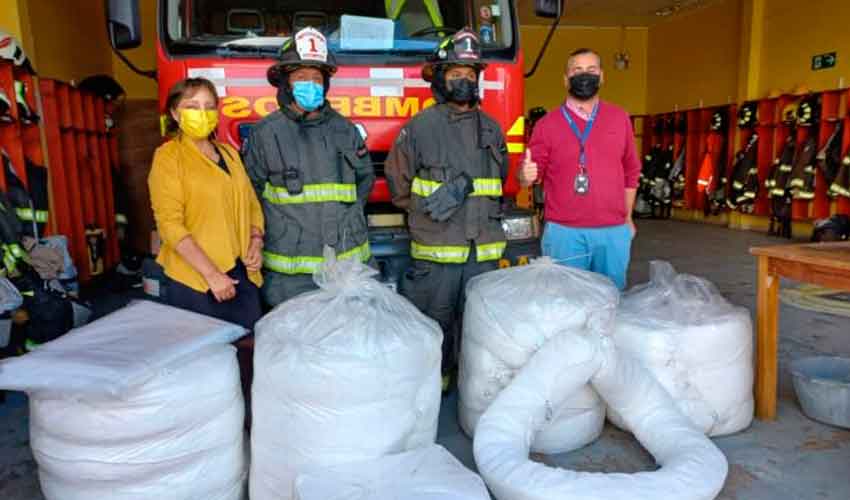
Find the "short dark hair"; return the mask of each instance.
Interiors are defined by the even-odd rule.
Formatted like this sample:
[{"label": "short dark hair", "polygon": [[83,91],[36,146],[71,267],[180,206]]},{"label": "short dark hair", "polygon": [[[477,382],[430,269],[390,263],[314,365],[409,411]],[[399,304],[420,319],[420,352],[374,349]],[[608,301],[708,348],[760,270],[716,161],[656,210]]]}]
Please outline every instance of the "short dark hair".
[{"label": "short dark hair", "polygon": [[565,73],[569,68],[569,64],[572,59],[576,56],[582,55],[591,54],[596,56],[599,62],[599,68],[602,69],[602,59],[599,53],[592,49],[588,48],[578,48],[569,54],[565,68]]},{"label": "short dark hair", "polygon": [[179,124],[175,121],[170,112],[175,109],[183,98],[192,97],[200,90],[205,89],[213,96],[216,105],[218,105],[219,99],[215,85],[210,80],[203,78],[187,78],[174,84],[169,91],[166,102],[166,121],[165,130],[167,135],[175,135],[179,130]]}]

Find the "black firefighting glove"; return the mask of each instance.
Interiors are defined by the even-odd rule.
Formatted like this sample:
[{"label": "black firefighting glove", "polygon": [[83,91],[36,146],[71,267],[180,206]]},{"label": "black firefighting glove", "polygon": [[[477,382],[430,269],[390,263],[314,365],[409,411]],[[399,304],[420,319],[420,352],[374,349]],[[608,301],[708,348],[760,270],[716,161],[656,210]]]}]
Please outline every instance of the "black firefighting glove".
[{"label": "black firefighting glove", "polygon": [[449,219],[453,215],[466,199],[474,190],[473,180],[467,173],[462,173],[449,181],[444,183],[429,196],[425,199],[423,209],[432,219],[438,222],[443,222]]}]

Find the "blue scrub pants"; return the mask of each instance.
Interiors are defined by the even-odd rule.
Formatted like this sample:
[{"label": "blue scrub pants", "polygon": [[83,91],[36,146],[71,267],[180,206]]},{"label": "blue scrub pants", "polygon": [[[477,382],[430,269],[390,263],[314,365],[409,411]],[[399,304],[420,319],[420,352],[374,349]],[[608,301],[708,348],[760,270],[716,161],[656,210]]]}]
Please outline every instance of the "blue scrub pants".
[{"label": "blue scrub pants", "polygon": [[629,224],[614,226],[591,228],[582,228],[570,227],[547,221],[542,241],[542,254],[550,257],[558,263],[602,274],[610,278],[619,289],[623,290],[626,285],[626,275],[630,259],[631,242],[633,237]]}]

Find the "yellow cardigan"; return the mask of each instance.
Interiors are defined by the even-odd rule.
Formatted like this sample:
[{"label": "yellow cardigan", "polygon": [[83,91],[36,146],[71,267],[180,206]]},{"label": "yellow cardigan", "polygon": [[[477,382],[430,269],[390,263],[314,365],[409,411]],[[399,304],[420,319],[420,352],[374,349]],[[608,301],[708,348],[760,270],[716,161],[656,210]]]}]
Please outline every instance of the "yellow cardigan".
[{"label": "yellow cardigan", "polygon": [[[221,272],[226,272],[234,268],[237,258],[245,260],[251,236],[251,226],[263,230],[264,222],[262,210],[238,153],[228,145],[215,142],[230,171],[229,175],[202,153],[191,140],[181,136],[162,145],[156,150],[148,180],[153,211],[162,244],[157,260],[169,277],[200,292],[207,292],[209,288],[204,278],[178,254],[175,246],[189,234]],[[250,272],[249,279],[258,286],[263,285],[260,272]]]}]

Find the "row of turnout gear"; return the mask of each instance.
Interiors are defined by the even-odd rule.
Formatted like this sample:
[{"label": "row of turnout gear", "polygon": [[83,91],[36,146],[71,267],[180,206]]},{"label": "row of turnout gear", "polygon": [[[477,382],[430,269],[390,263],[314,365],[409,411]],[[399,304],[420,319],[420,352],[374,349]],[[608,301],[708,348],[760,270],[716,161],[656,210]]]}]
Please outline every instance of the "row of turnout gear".
[{"label": "row of turnout gear", "polygon": [[[338,259],[358,259],[366,263],[371,257],[364,207],[374,182],[373,166],[363,139],[353,124],[333,109],[325,98],[336,63],[323,34],[312,28],[305,28],[296,33],[281,49],[278,62],[269,69],[267,75],[269,82],[277,87],[280,109],[253,126],[245,151],[244,163],[262,205],[266,223],[264,242],[264,298],[272,307],[298,294],[315,288],[312,277],[324,261],[323,250],[326,246],[334,250]],[[310,99],[321,103],[310,112],[303,107],[299,82],[294,85],[289,81],[289,75],[300,68],[315,68],[322,73],[324,85]],[[318,90],[307,85],[307,93]]]},{"label": "row of turnout gear", "polygon": [[[385,169],[394,204],[407,211],[411,240],[411,266],[404,275],[400,291],[427,315],[439,322],[444,332],[443,357],[444,389],[450,382],[449,378],[456,365],[466,282],[481,273],[496,269],[506,247],[506,240],[502,225],[502,186],[507,174],[508,162],[504,136],[497,122],[480,108],[479,76],[486,66],[481,60],[479,39],[474,32],[465,29],[442,41],[423,69],[423,78],[430,83],[437,104],[417,114],[402,129],[389,154]],[[447,79],[446,74],[454,66],[470,67],[475,73],[475,81],[465,78]]]},{"label": "row of turnout gear", "polygon": [[748,141],[741,151],[736,154],[733,165],[731,183],[726,205],[732,210],[738,210],[744,213],[752,213],[759,190],[760,184],[758,174],[758,167],[756,162],[759,136],[753,132]]}]

